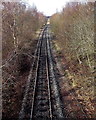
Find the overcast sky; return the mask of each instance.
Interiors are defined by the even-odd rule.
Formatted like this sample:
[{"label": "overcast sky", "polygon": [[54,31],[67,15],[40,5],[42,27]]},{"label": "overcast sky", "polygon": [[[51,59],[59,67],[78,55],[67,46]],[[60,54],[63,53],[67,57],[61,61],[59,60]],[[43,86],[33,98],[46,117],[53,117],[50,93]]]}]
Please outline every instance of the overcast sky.
[{"label": "overcast sky", "polygon": [[69,0],[22,0],[25,1],[29,4],[32,5],[34,5],[32,4],[36,5],[37,9],[41,12],[42,12],[46,15],[49,16],[53,14],[58,10],[58,11],[62,10],[62,9],[65,5],[67,1],[71,1]]}]

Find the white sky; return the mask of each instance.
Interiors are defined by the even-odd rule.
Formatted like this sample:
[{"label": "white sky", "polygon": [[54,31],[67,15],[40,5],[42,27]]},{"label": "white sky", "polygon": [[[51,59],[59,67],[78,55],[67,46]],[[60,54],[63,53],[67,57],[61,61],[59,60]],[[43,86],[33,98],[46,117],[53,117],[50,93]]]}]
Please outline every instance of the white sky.
[{"label": "white sky", "polygon": [[55,13],[57,9],[58,11],[62,10],[63,6],[65,5],[67,1],[71,1],[69,0],[22,0],[25,1],[29,4],[32,5],[34,5],[32,4],[36,5],[37,9],[41,12],[42,12],[46,15],[49,16]]}]

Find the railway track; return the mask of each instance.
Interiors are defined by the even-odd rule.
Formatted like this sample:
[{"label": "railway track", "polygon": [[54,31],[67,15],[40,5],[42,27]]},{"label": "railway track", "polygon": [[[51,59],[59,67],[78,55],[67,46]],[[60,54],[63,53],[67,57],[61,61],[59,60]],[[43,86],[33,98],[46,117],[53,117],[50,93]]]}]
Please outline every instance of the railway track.
[{"label": "railway track", "polygon": [[30,73],[28,77],[28,81],[26,85],[26,88],[24,96],[22,103],[22,106],[19,115],[19,120],[24,120],[22,119],[31,120],[35,120],[40,119],[40,120],[44,119],[44,120],[48,119],[53,120],[53,119],[57,120],[60,118],[64,118],[63,110],[59,94],[58,87],[56,83],[56,79],[54,73],[51,56],[51,50],[50,43],[51,37],[49,29],[50,29],[49,24],[46,24],[46,25],[41,32],[35,53],[34,61],[31,68]]}]

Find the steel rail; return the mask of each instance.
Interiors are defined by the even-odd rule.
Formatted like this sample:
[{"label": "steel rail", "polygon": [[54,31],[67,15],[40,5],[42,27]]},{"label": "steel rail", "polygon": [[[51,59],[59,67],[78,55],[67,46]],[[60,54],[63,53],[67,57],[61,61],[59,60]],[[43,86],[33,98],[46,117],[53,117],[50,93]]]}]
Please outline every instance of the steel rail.
[{"label": "steel rail", "polygon": [[30,85],[30,81],[32,76],[32,72],[34,68],[33,69],[35,62],[37,56],[36,55],[38,51],[41,41],[41,39],[43,32],[41,31],[38,41],[36,49],[34,55],[35,56],[33,62],[32,67],[31,65],[31,69],[29,73],[28,80],[26,86],[24,97],[22,103],[21,109],[19,113],[19,120],[25,119],[24,118],[25,114],[24,111],[25,105],[26,107],[27,96]]},{"label": "steel rail", "polygon": [[52,120],[52,109],[51,96],[51,92],[50,85],[49,74],[48,65],[48,61],[47,48],[47,40],[46,43],[46,56],[47,54],[46,64],[47,76],[48,82],[48,86],[49,98],[50,111],[50,116],[51,120]]},{"label": "steel rail", "polygon": [[[46,44],[45,44],[46,45],[44,51],[45,51],[45,55],[46,55],[46,73],[47,73],[47,76],[46,76],[47,78],[46,78],[48,83],[48,99],[49,99],[49,111],[50,111],[50,118],[52,120],[52,107],[51,107],[51,96],[50,93],[52,93],[50,91],[49,77],[48,76],[49,74],[48,74],[48,63],[47,63],[48,61],[47,61],[47,58],[48,56],[47,56],[47,48],[46,47],[48,46],[46,44],[48,43],[46,42]],[[36,70],[36,77],[35,77],[35,87],[34,87],[34,94],[33,94],[33,97],[34,98],[32,103],[32,108],[31,108],[31,115],[30,115],[30,120],[34,119],[34,117],[33,117],[34,106],[36,106],[34,105],[35,103],[34,102],[35,102],[35,94],[36,94],[36,91],[38,88],[37,88],[37,81],[38,81],[37,75],[38,75],[38,70],[40,66],[40,64],[39,64],[40,55],[39,55],[39,57],[38,57],[38,66],[37,66],[37,70]],[[45,34],[42,37],[43,37],[43,39],[46,39],[46,35]],[[41,41],[44,42],[44,40]],[[42,46],[41,46],[41,49],[42,49]],[[45,28],[46,29],[46,28]],[[45,31],[44,32],[45,32]],[[44,47],[44,46],[43,46]],[[40,54],[40,53],[39,54]]]},{"label": "steel rail", "polygon": [[48,54],[49,58],[48,56],[49,60],[49,64],[50,66],[49,70],[52,78],[52,85],[54,93],[56,105],[57,107],[56,111],[57,113],[56,117],[57,115],[57,118],[64,118],[63,109],[62,111],[61,105],[61,101],[59,96],[59,92],[57,86],[56,79],[54,74],[53,63],[52,59],[51,52],[52,47],[50,45],[50,41],[48,40],[52,39],[50,37],[50,33],[49,36],[47,40],[47,44]]},{"label": "steel rail", "polygon": [[[32,95],[33,99],[31,107],[31,111],[30,120],[32,120],[33,114],[33,110],[34,102],[35,98],[34,100],[36,88],[37,78],[38,71],[37,73],[39,65],[40,53],[41,46],[39,48],[37,63],[36,71],[35,80],[35,84],[34,85],[33,96]],[[41,41],[40,40],[40,45],[41,45]]]}]

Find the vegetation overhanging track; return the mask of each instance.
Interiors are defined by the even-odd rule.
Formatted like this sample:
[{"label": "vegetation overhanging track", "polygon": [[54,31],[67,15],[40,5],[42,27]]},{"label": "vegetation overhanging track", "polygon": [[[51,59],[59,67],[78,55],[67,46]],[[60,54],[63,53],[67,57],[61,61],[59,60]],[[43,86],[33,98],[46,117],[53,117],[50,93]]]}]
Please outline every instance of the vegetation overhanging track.
[{"label": "vegetation overhanging track", "polygon": [[52,66],[52,60],[48,57],[51,57],[49,41],[50,35],[49,29],[49,25],[47,23],[43,29],[40,36],[37,47],[37,49],[35,52],[35,56],[34,61],[32,65],[32,69],[30,71],[29,78],[28,76],[28,81],[26,87],[24,98],[23,98],[21,110],[19,116],[19,120],[27,119],[30,120],[36,119],[38,118],[43,119],[50,118],[48,119],[60,118],[64,118],[63,113],[61,105],[61,103],[57,87],[55,80],[54,73]]}]

